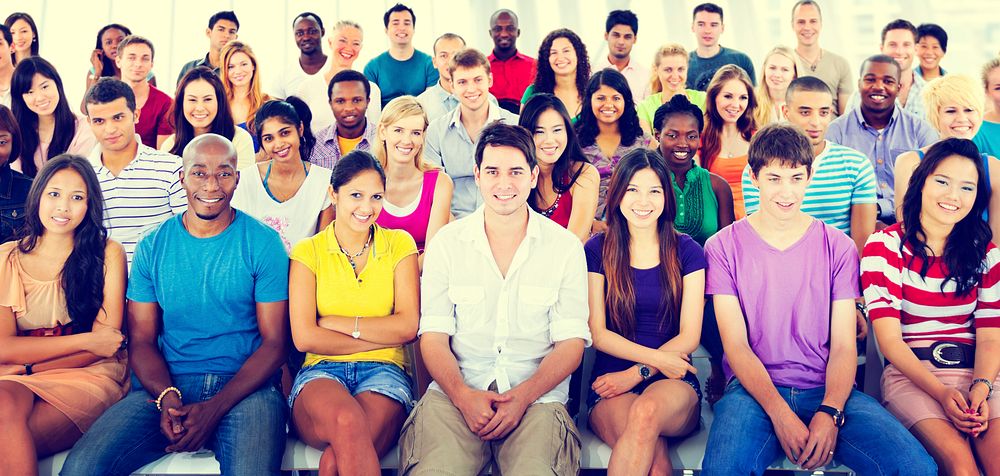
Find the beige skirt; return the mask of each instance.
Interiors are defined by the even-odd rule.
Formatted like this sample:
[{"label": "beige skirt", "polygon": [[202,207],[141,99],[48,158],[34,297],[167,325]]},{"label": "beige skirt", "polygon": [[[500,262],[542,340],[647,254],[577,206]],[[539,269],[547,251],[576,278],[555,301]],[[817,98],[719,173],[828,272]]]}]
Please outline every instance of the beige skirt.
[{"label": "beige skirt", "polygon": [[[882,376],[881,383],[884,406],[907,428],[911,428],[915,423],[927,419],[932,418],[950,421],[938,401],[925,392],[904,375],[894,366],[890,364],[885,369]],[[967,399],[969,387],[973,379],[973,369],[941,369],[926,361],[920,362],[940,381],[946,386],[957,389]],[[990,420],[1000,418],[1000,399],[994,398],[988,400]],[[1000,385],[1000,377],[994,383],[995,387]]]}]

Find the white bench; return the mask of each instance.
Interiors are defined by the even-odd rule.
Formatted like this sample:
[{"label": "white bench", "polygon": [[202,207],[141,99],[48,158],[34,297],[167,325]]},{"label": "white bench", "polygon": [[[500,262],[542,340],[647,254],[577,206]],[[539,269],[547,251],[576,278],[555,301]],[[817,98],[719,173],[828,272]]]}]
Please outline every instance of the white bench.
[{"label": "white bench", "polygon": [[[141,475],[220,475],[219,465],[210,450],[194,453],[170,454],[137,470],[134,474]],[[688,474],[699,473],[714,415],[708,405],[703,403],[701,413],[701,428],[693,434],[670,444],[669,453],[674,468]],[[581,469],[606,469],[610,459],[611,448],[602,442],[588,429],[586,409],[581,409],[577,419],[582,441]],[[288,438],[281,468],[287,471],[314,471],[318,468],[321,452],[295,439]],[[839,465],[822,468],[814,472],[803,472],[782,456],[774,462],[771,469],[812,474],[855,474],[849,468]],[[63,452],[39,462],[39,475],[57,475],[68,452]],[[698,371],[698,378],[703,384],[710,372],[710,365],[707,353],[701,348],[693,354],[693,362]],[[870,365],[869,371],[881,375],[881,360],[877,349],[873,344],[869,344],[867,361],[877,365]],[[588,382],[595,353],[589,348],[584,357],[582,382]],[[382,469],[398,468],[398,451],[394,449],[381,460]],[[586,402],[587,386],[583,383],[578,401]],[[874,384],[877,392],[877,377]]]}]

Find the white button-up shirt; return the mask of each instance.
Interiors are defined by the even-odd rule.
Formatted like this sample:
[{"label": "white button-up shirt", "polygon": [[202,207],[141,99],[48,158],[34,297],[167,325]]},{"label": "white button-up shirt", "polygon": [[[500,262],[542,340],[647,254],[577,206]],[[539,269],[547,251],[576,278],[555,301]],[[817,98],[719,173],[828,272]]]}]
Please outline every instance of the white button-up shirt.
[{"label": "white button-up shirt", "polygon": [[[556,342],[577,338],[590,345],[587,269],[582,245],[577,237],[554,222],[530,210],[526,236],[516,251],[506,276],[502,276],[496,264],[485,232],[484,209],[481,207],[470,215],[443,227],[427,245],[421,284],[421,315],[419,333],[436,332],[451,336],[450,344],[466,384],[484,391],[494,382],[501,393],[521,384],[535,373],[544,357],[552,351]],[[569,376],[539,399],[535,403],[566,402],[568,398]],[[444,392],[434,381],[429,388]]]},{"label": "white button-up shirt", "polygon": [[[640,64],[639,64],[633,56],[626,67],[620,71],[626,79],[632,92],[634,104],[639,104],[647,97],[652,94],[651,87],[651,70]],[[609,60],[607,53],[597,58],[593,63],[592,71],[596,72],[609,67],[617,69]]]}]

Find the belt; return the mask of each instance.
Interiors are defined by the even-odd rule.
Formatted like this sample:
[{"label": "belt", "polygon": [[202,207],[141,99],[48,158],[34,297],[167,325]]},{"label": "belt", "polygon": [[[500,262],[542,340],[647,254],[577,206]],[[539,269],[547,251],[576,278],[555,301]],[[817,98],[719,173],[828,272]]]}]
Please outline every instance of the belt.
[{"label": "belt", "polygon": [[930,361],[936,368],[973,368],[975,361],[975,347],[971,345],[951,342],[938,341],[929,347],[923,348],[913,348],[912,350],[918,359]]}]

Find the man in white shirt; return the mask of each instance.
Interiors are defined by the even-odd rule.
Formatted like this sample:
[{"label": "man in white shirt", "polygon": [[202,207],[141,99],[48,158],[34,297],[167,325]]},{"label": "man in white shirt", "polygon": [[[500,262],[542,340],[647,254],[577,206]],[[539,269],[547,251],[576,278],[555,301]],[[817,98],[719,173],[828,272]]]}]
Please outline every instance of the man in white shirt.
[{"label": "man in white shirt", "polygon": [[481,129],[490,123],[500,121],[510,124],[517,124],[518,116],[503,109],[490,99],[489,89],[493,83],[490,64],[485,55],[475,49],[465,49],[453,56],[448,68],[452,81],[453,95],[458,98],[459,105],[452,113],[442,116],[430,124],[425,135],[424,157],[443,167],[446,173],[453,179],[455,187],[451,207],[452,214],[459,218],[468,215],[481,205],[483,201],[473,176],[474,164],[473,155]]},{"label": "man in white shirt", "polygon": [[165,220],[187,210],[187,197],[179,178],[182,162],[180,157],[148,147],[140,141],[135,128],[139,116],[132,88],[123,81],[112,78],[102,78],[88,91],[85,101],[89,125],[98,143],[89,156],[100,183],[105,205],[104,223],[108,231],[108,237],[120,242],[124,246],[129,267],[138,241],[142,236]]},{"label": "man in white shirt", "polygon": [[638,32],[638,18],[631,10],[614,10],[607,16],[605,39],[608,45],[608,54],[595,60],[593,72],[596,72],[606,68],[613,67],[625,76],[631,90],[634,102],[638,104],[651,94],[651,73],[649,69],[641,64],[642,62],[631,58],[631,52],[637,40]]},{"label": "man in white shirt", "polygon": [[577,474],[580,448],[577,430],[566,410],[570,374],[579,366],[584,348],[589,342],[586,264],[581,244],[573,234],[529,209],[525,200],[539,178],[532,135],[520,126],[495,123],[484,128],[475,152],[475,178],[486,204],[469,216],[444,227],[427,246],[422,280],[420,346],[424,360],[436,363],[428,369],[434,380],[405,423],[400,442],[400,474],[478,474],[493,458],[503,474]]}]

